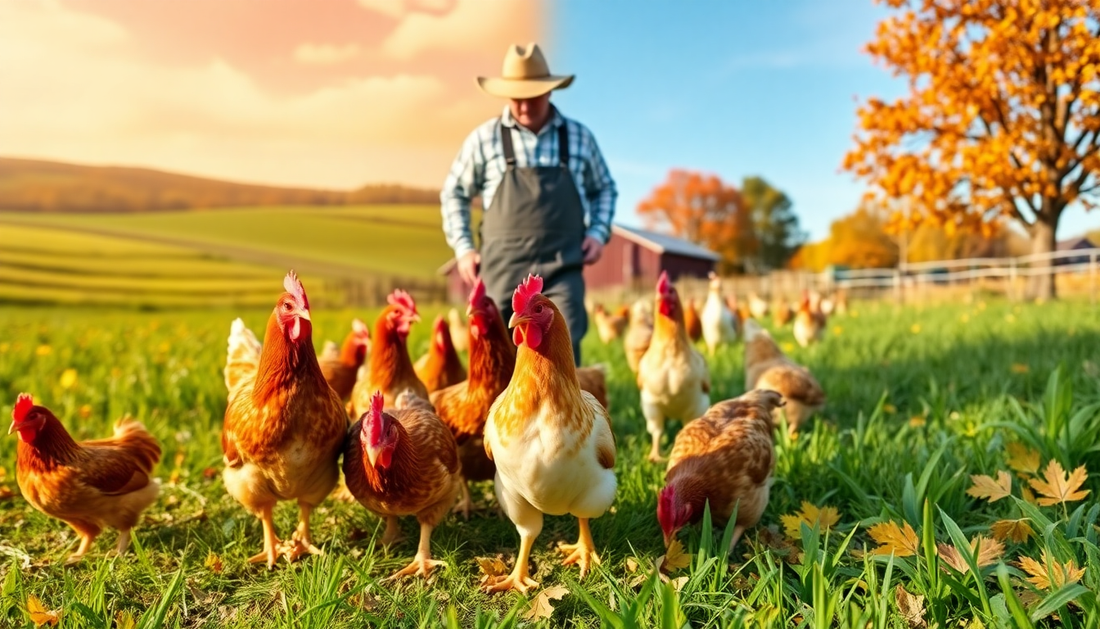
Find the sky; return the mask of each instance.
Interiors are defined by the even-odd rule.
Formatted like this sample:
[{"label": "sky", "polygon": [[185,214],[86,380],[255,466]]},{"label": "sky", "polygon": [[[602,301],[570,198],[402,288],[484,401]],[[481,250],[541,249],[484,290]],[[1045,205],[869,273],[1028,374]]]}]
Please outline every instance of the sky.
[{"label": "sky", "polygon": [[[593,130],[620,188],[618,220],[639,225],[634,208],[675,166],[710,172],[735,185],[747,175],[759,175],[787,193],[812,240],[826,236],[830,222],[856,208],[864,186],[838,168],[854,132],[858,100],[899,95],[905,87],[860,52],[885,11],[868,0],[753,2],[746,0],[675,2],[671,0],[135,0],[0,0],[0,155],[146,167],[247,182],[347,189],[385,181],[439,187],[464,137],[475,125],[499,113],[503,103],[479,92],[473,77],[497,74],[507,44],[541,41],[553,72],[578,75],[572,87],[554,94],[554,103]],[[1074,207],[1063,219],[1059,238],[1100,226],[1100,216]]]}]

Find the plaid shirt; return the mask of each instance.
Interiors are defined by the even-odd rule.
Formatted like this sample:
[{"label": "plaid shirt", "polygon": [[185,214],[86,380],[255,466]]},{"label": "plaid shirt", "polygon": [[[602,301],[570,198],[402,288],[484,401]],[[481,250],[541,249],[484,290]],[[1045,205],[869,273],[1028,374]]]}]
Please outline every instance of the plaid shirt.
[{"label": "plaid shirt", "polygon": [[569,152],[569,170],[577,187],[586,216],[587,234],[604,243],[608,241],[617,195],[617,189],[591,131],[576,121],[566,118],[553,108],[551,118],[537,135],[516,123],[506,105],[502,117],[489,120],[478,127],[468,136],[453,164],[440,195],[443,227],[447,242],[459,258],[475,248],[471,231],[470,200],[480,193],[486,210],[490,207],[495,192],[503,178],[506,167],[501,140],[500,125],[518,130],[512,134],[517,167],[554,166],[560,163],[558,147],[558,126],[568,124]]}]

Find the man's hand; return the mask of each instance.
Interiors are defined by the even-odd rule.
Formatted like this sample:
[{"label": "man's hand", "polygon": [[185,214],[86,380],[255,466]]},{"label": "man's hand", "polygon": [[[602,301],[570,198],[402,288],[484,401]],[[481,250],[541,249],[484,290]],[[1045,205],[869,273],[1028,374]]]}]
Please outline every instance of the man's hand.
[{"label": "man's hand", "polygon": [[473,286],[476,282],[479,275],[480,255],[477,251],[469,251],[460,258],[457,262],[458,271],[460,276],[468,286]]},{"label": "man's hand", "polygon": [[584,264],[589,265],[593,264],[600,259],[604,245],[601,241],[591,236],[586,236],[582,243],[582,250],[584,254]]}]

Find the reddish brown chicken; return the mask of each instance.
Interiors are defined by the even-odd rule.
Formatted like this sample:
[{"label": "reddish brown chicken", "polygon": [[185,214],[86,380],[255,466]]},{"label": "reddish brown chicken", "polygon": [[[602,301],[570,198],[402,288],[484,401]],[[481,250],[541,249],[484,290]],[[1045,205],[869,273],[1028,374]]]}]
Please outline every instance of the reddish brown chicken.
[{"label": "reddish brown chicken", "polygon": [[412,575],[427,577],[435,567],[445,564],[431,559],[430,540],[432,531],[448,513],[458,494],[460,481],[458,454],[452,434],[426,403],[418,404],[415,395],[410,392],[399,394],[400,407],[383,412],[383,395],[377,391],[372,398],[371,408],[350,430],[344,456],[343,470],[349,490],[364,507],[388,521],[382,543],[388,546],[399,538],[399,516],[416,515],[421,530],[418,551],[412,562],[390,578]]},{"label": "reddish brown chicken", "polygon": [[370,410],[373,391],[378,390],[382,391],[387,409],[392,407],[398,394],[406,388],[412,389],[419,397],[427,399],[429,394],[426,386],[417,376],[408,352],[407,340],[412,324],[420,320],[413,298],[404,290],[395,290],[387,299],[389,305],[381,312],[374,325],[372,350],[369,356],[366,370],[361,370],[352,394],[352,417],[358,417]]},{"label": "reddish brown chicken", "polygon": [[[260,355],[251,374],[239,368],[249,363],[233,355],[233,348],[249,346],[230,339],[231,359],[238,367],[239,385],[232,391],[224,419],[222,444],[225,466],[223,476],[228,493],[263,522],[264,550],[249,560],[273,567],[279,553],[292,560],[306,553],[320,553],[311,540],[310,515],[336,484],[339,470],[337,461],[344,444],[348,421],[341,401],[323,377],[313,346],[310,308],[304,288],[292,270],[283,281],[285,290],[269,318]],[[299,524],[290,543],[281,543],[274,529],[273,510],[278,500],[296,500],[299,506]],[[239,320],[234,322],[233,333],[237,333]]]},{"label": "reddish brown chicken", "polygon": [[593,319],[600,339],[604,344],[608,344],[621,337],[629,322],[628,315],[624,315],[618,312],[614,314],[608,313],[602,304],[596,304],[593,311]]},{"label": "reddish brown chicken", "polygon": [[808,369],[796,363],[785,355],[767,331],[760,327],[752,318],[745,325],[745,380],[747,389],[762,389],[778,391],[783,397],[786,403],[782,413],[786,416],[789,434],[795,436],[800,426],[814,413],[824,406],[826,399],[825,392]]},{"label": "reddish brown chicken", "polygon": [[694,343],[699,341],[702,337],[702,324],[698,312],[695,299],[691,298],[687,302],[683,310],[684,325],[689,339]]},{"label": "reddish brown chicken", "polygon": [[495,303],[486,295],[484,284],[478,279],[468,299],[467,315],[469,319],[469,376],[467,380],[433,393],[430,398],[439,416],[450,429],[457,443],[464,481],[462,485],[462,499],[455,508],[467,518],[473,505],[467,482],[493,480],[496,468],[486,455],[483,443],[483,432],[489,409],[496,398],[507,386],[514,370],[516,349]]},{"label": "reddish brown chicken", "polygon": [[745,530],[758,522],[767,506],[775,459],[772,431],[773,410],[783,404],[780,393],[768,390],[755,390],[736,398],[716,403],[702,417],[686,426],[678,433],[669,459],[664,486],[658,497],[657,517],[668,545],[682,526],[701,521],[705,504],[709,501],[713,524],[726,526],[736,507],[736,522],[728,550],[732,550]]},{"label": "reddish brown chicken", "polygon": [[361,319],[354,319],[352,323],[352,329],[344,340],[337,356],[333,357],[322,356],[319,362],[323,374],[326,380],[341,399],[346,401],[350,398],[356,379],[357,373],[364,361],[369,351],[370,343],[370,330]]},{"label": "reddish brown chicken", "polygon": [[443,316],[439,315],[434,321],[431,342],[428,352],[415,363],[414,370],[417,376],[424,384],[429,394],[436,391],[458,383],[466,379],[467,375],[466,369],[463,365],[452,342],[449,326]]},{"label": "reddish brown chicken", "polygon": [[161,457],[161,448],[140,422],[125,418],[116,423],[113,438],[76,443],[49,409],[33,404],[31,395],[19,394],[12,413],[13,421],[8,433],[18,432],[16,471],[17,481],[23,495],[30,504],[47,515],[64,521],[73,528],[81,539],[79,547],[67,560],[70,564],[80,560],[103,529],[109,527],[119,530],[116,553],[124,553],[131,541],[131,530],[137,523],[142,512],[154,502],[159,492],[159,485],[151,479],[152,470]]}]

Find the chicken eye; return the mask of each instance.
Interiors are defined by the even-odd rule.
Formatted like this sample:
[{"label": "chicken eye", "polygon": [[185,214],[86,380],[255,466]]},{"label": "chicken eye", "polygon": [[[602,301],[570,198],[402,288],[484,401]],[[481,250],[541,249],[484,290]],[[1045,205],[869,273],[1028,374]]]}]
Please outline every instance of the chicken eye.
[{"label": "chicken eye", "polygon": [[290,312],[293,308],[292,304],[288,302],[284,302],[283,307],[284,311]]},{"label": "chicken eye", "polygon": [[540,304],[536,306],[536,313],[542,314],[541,313],[543,312],[544,308],[542,304]]}]

